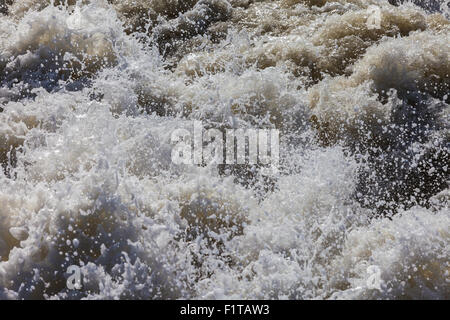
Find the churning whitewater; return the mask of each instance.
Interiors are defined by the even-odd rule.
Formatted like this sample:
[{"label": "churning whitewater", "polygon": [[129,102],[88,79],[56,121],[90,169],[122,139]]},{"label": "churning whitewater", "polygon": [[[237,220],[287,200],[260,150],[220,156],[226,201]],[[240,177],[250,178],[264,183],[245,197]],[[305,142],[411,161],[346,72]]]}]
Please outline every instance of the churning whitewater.
[{"label": "churning whitewater", "polygon": [[[0,299],[450,299],[450,98],[450,1],[430,0],[82,0],[0,0]],[[172,132],[181,129],[192,131],[192,122],[199,121],[208,129],[276,129],[280,131],[279,166],[277,174],[265,175],[260,165],[186,165],[172,162]],[[68,286],[71,266],[78,266],[83,281],[75,288]]]}]

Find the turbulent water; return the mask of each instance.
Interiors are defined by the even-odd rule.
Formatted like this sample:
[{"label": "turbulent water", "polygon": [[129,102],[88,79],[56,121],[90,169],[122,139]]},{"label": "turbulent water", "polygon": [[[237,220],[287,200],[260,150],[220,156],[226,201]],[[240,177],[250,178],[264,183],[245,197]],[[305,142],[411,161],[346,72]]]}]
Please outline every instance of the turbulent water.
[{"label": "turbulent water", "polygon": [[[80,1],[0,0],[0,273],[0,299],[450,299],[450,193],[449,189],[450,141],[450,13],[448,1],[320,0],[86,0]],[[258,166],[242,165],[203,166],[177,165],[172,160],[171,132],[182,127],[191,130],[194,119],[214,128],[271,128],[280,130],[280,163],[277,175],[265,176]],[[83,285],[76,290],[67,288],[68,266],[80,266]],[[371,6],[378,6],[381,19],[377,29],[367,23]]]}]

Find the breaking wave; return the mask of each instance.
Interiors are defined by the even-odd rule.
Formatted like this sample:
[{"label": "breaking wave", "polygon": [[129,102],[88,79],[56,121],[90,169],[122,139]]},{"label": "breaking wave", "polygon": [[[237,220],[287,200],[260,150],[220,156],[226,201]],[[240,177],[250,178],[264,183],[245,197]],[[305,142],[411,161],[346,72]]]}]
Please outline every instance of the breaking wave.
[{"label": "breaking wave", "polygon": [[[450,213],[449,209],[450,121],[449,1],[319,0],[108,0],[0,0],[0,243],[0,299],[450,299]],[[281,133],[279,174],[269,177],[249,165],[209,166],[188,166],[172,163],[171,132],[182,127],[191,131],[193,119],[216,128],[277,128]],[[79,265],[83,280],[81,290],[69,290],[66,284],[68,267]],[[380,10],[379,28],[371,28],[367,23],[372,5]]]}]

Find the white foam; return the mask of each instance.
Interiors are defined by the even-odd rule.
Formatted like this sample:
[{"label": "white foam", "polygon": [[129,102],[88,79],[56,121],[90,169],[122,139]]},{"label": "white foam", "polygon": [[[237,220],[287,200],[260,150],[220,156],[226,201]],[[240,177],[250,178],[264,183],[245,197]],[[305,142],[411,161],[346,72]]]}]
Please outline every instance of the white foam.
[{"label": "white foam", "polygon": [[[448,299],[449,264],[449,229],[448,188],[442,187],[448,153],[448,42],[448,19],[441,13],[431,14],[409,3],[395,7],[385,2],[380,4],[383,15],[380,31],[366,28],[367,6],[380,1],[143,1],[69,1],[70,6],[51,6],[48,1],[14,1],[0,20],[0,163],[0,299],[131,299],[209,298],[214,299]],[[259,175],[257,168],[222,168],[176,165],[171,160],[171,133],[176,129],[192,130],[192,120],[201,120],[208,126],[280,128],[280,174],[269,178]],[[386,184],[397,183],[398,200],[394,204],[397,215],[387,217],[382,211]],[[66,287],[67,270],[70,265],[79,266],[83,277],[82,288],[74,291]],[[367,169],[378,168],[374,158],[395,169],[369,172],[374,179],[367,178]],[[410,206],[401,196],[423,199],[424,206]],[[152,40],[175,44],[168,52],[152,44]]]}]

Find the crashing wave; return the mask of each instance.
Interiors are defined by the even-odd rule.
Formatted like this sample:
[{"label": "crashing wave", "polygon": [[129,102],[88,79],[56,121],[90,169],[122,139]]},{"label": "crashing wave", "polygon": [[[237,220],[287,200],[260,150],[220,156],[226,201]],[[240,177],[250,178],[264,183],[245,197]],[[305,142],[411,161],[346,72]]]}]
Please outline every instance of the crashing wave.
[{"label": "crashing wave", "polygon": [[[346,299],[448,299],[449,187],[449,38],[448,1],[281,0],[277,1],[230,0],[98,1],[0,0],[0,274],[0,299]],[[179,128],[191,132],[193,120],[221,130],[232,128],[275,128],[281,131],[279,174],[267,178],[256,165],[189,166],[172,163],[171,133]],[[79,266],[83,278],[82,287],[73,291],[66,285],[68,267]],[[366,23],[373,5],[379,6],[379,28],[373,28]]]}]

